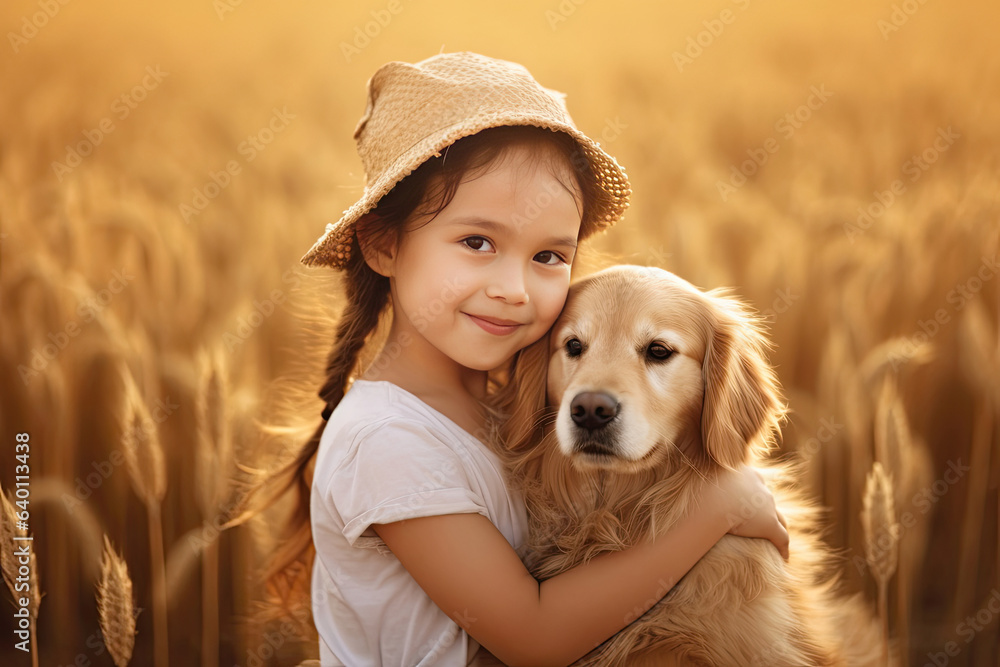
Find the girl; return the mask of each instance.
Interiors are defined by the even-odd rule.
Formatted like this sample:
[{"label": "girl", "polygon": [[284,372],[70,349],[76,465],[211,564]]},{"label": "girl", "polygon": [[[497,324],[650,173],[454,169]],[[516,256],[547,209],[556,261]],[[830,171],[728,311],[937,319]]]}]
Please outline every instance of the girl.
[{"label": "girl", "polygon": [[[528,526],[522,499],[507,494],[499,460],[485,442],[489,370],[499,369],[520,350],[547,333],[565,302],[578,242],[621,217],[630,193],[626,177],[614,159],[573,126],[559,93],[541,87],[522,66],[469,53],[439,55],[414,65],[394,62],[381,67],[368,83],[368,107],[355,133],[368,180],[364,196],[303,256],[303,263],[344,269],[347,301],[321,393],[327,419],[293,464],[300,491],[300,506],[274,573],[310,555],[310,533],[317,549],[312,567],[312,603],[323,665],[468,665],[490,654],[507,664],[566,665],[584,655],[665,594],[726,531],[772,540],[785,555],[788,538],[765,485],[751,470],[728,472],[688,520],[654,542],[598,557],[568,573],[538,583],[517,556]],[[386,341],[369,367],[351,382],[360,351],[388,305],[391,316]],[[767,498],[766,509],[735,528],[726,522],[751,493]]]}]

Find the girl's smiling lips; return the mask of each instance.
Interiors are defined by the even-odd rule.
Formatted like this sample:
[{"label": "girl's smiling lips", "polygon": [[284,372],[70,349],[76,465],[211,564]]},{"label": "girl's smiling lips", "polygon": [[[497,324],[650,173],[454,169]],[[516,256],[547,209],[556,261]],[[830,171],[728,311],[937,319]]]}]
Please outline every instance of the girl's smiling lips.
[{"label": "girl's smiling lips", "polygon": [[516,330],[522,323],[510,320],[476,315],[465,313],[474,322],[483,329],[489,333],[497,335],[504,335],[509,334]]}]

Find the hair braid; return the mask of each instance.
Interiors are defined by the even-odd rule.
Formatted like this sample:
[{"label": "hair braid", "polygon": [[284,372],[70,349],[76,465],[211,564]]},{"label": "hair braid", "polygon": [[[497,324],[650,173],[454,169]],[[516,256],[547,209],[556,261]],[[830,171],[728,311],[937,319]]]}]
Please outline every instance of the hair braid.
[{"label": "hair braid", "polygon": [[[279,608],[294,618],[297,610],[305,606],[309,590],[308,586],[295,587],[296,580],[309,581],[315,549],[312,539],[310,515],[310,501],[313,465],[326,424],[325,418],[293,460],[275,474],[280,483],[273,497],[282,495],[293,486],[296,490],[294,508],[269,566],[264,573],[266,588],[270,591],[297,591],[292,600],[279,593]],[[350,377],[356,366],[361,351],[370,335],[376,328],[389,297],[389,280],[369,268],[363,259],[355,238],[345,277],[347,302],[336,329],[334,345],[329,354],[326,370],[327,377],[318,394],[327,404],[326,416],[343,398]]]}]

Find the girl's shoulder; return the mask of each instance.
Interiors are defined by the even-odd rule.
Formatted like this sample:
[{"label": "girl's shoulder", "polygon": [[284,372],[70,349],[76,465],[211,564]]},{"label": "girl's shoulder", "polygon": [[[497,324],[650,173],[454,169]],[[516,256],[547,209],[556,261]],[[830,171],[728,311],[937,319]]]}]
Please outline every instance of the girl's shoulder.
[{"label": "girl's shoulder", "polygon": [[356,380],[331,415],[322,436],[317,466],[329,456],[328,465],[338,465],[349,461],[361,447],[362,443],[391,441],[394,445],[406,441],[412,445],[435,449],[444,448],[464,453],[468,448],[481,446],[472,436],[447,417],[404,389],[388,381]]},{"label": "girl's shoulder", "polygon": [[340,402],[331,414],[324,432],[324,436],[329,435],[341,440],[355,435],[360,431],[371,430],[390,427],[394,424],[416,421],[424,422],[434,417],[421,401],[398,386],[386,381],[355,380]]},{"label": "girl's shoulder", "polygon": [[447,425],[448,419],[412,393],[389,381],[356,379],[353,383],[331,415],[327,423],[342,424],[358,422],[383,424],[409,420],[427,421]]}]

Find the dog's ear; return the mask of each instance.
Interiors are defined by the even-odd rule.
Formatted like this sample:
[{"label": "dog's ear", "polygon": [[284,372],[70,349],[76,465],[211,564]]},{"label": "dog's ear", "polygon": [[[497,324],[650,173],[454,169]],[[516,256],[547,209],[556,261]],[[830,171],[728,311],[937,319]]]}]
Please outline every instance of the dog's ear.
[{"label": "dog's ear", "polygon": [[545,415],[547,370],[549,361],[549,338],[546,334],[541,339],[519,351],[512,360],[508,380],[502,389],[497,392],[495,406],[504,418],[500,431],[502,446],[510,452],[529,448],[541,440],[543,429],[542,419]]},{"label": "dog's ear", "polygon": [[713,315],[708,319],[707,344],[703,365],[704,393],[702,416],[702,435],[704,451],[717,463],[728,468],[735,468],[746,461],[751,451],[757,456],[765,454],[784,414],[784,409],[776,376],[764,354],[770,346],[760,323],[743,304],[718,289],[706,294]]}]

